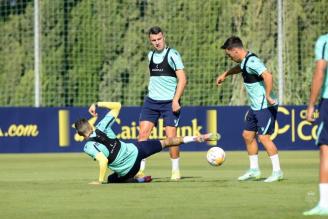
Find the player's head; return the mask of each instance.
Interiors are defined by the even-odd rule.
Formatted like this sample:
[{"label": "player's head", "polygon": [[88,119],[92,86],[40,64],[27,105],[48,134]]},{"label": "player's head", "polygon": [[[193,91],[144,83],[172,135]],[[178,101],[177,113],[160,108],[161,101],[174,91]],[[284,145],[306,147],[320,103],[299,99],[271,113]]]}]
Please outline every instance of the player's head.
[{"label": "player's head", "polygon": [[162,51],[165,47],[165,38],[162,29],[158,26],[154,26],[149,29],[148,34],[149,39],[153,47],[158,51]]},{"label": "player's head", "polygon": [[233,61],[237,62],[241,62],[244,57],[245,50],[244,49],[243,44],[240,38],[236,36],[232,36],[227,39],[221,47],[221,49],[224,49],[227,56],[231,58]]},{"label": "player's head", "polygon": [[74,126],[76,130],[79,135],[84,137],[84,139],[87,139],[93,131],[93,129],[91,125],[89,123],[87,119],[83,118],[81,119],[80,119],[74,123]]}]

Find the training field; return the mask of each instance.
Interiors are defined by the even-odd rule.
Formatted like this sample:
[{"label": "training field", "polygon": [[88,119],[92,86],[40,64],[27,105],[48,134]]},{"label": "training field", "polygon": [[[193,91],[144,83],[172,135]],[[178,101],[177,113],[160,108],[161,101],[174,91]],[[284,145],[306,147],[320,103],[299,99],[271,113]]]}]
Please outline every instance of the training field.
[{"label": "training field", "polygon": [[[0,218],[129,218],[133,219],[142,218],[170,219],[195,218],[199,219],[208,218],[218,219],[225,218],[303,218],[302,212],[314,206],[318,199],[318,151],[281,151],[280,158],[286,179],[277,183],[267,184],[261,181],[239,182],[235,179],[248,167],[248,158],[245,152],[227,152],[227,161],[220,167],[211,167],[205,160],[205,152],[182,152],[181,166],[183,178],[180,182],[173,182],[169,180],[171,165],[166,151],[154,156],[148,160],[147,172],[155,178],[153,182],[145,184],[88,185],[89,182],[97,179],[98,175],[97,163],[92,161],[88,156],[81,153],[57,154],[8,154],[0,155]],[[263,150],[260,155],[260,162],[263,178],[271,173],[271,164]]]}]

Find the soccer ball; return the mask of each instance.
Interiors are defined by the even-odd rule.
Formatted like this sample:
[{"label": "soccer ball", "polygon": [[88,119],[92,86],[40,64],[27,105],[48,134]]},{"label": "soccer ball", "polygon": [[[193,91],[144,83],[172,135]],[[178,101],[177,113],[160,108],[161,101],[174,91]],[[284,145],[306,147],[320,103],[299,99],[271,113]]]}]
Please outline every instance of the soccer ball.
[{"label": "soccer ball", "polygon": [[219,147],[211,147],[207,152],[206,158],[207,158],[208,163],[212,165],[213,166],[219,166],[224,162],[225,158],[225,153],[223,149]]}]

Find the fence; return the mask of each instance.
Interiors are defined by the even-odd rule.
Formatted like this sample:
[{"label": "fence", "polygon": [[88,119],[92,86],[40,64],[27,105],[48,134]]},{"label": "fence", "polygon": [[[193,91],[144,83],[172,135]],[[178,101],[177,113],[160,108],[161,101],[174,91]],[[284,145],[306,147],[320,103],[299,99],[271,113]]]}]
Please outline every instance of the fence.
[{"label": "fence", "polygon": [[328,15],[328,0],[306,0],[256,0],[210,0],[206,1],[188,0],[66,0],[59,1],[49,0],[0,0],[0,95],[0,106],[84,106],[96,100],[121,101],[124,105],[137,106],[142,104],[143,98],[147,91],[148,71],[147,52],[151,49],[147,36],[147,31],[151,26],[158,25],[164,29],[168,45],[176,49],[181,53],[188,79],[188,84],[183,99],[183,104],[192,106],[221,105],[243,105],[247,103],[241,77],[237,75],[230,78],[218,89],[215,84],[215,77],[235,64],[224,55],[220,47],[226,38],[232,35],[240,36],[248,49],[259,55],[273,74],[275,81],[274,88],[278,94],[278,87],[284,104],[305,104],[307,101],[314,63],[314,44],[317,37],[327,31]]}]

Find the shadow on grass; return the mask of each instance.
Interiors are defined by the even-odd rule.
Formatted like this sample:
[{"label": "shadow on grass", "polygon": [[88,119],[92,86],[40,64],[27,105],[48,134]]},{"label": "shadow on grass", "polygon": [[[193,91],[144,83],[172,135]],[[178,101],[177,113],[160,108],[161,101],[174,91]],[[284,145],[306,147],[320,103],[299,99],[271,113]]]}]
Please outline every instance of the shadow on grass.
[{"label": "shadow on grass", "polygon": [[222,182],[228,182],[228,180],[219,179],[215,179],[205,178],[198,176],[185,176],[178,180],[171,180],[170,177],[163,177],[153,178],[153,183],[169,183],[186,182]]}]

